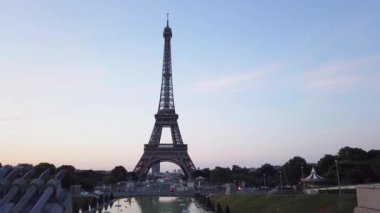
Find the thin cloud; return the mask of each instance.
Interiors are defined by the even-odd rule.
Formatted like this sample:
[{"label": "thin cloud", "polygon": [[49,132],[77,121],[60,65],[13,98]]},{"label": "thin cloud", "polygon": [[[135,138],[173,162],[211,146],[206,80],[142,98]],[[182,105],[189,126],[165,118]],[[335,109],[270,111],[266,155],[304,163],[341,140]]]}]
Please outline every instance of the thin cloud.
[{"label": "thin cloud", "polygon": [[248,72],[242,73],[238,73],[233,75],[229,75],[203,81],[198,82],[194,84],[194,88],[201,91],[221,91],[235,89],[233,90],[238,90],[250,84],[254,81],[258,81],[266,76],[270,73],[278,69],[283,66],[277,64],[268,66]]},{"label": "thin cloud", "polygon": [[328,64],[316,69],[309,71],[303,79],[305,87],[310,90],[319,90],[330,91],[343,90],[351,88],[361,83],[364,83],[371,78],[371,77],[368,71],[372,71],[371,66],[380,66],[380,56],[370,56],[370,57],[355,59],[357,60],[350,60],[335,62]]},{"label": "thin cloud", "polygon": [[352,86],[360,80],[360,77],[355,75],[351,75],[351,76],[328,77],[326,78],[313,80],[308,83],[308,88],[321,89],[326,90],[331,89],[344,88]]},{"label": "thin cloud", "polygon": [[235,87],[245,82],[250,81],[256,78],[258,78],[266,74],[268,72],[266,71],[261,70],[259,71],[255,71],[247,73],[222,77],[218,79],[214,79],[201,82],[197,84],[197,87],[202,89],[211,90],[220,90],[229,89],[233,87]]}]

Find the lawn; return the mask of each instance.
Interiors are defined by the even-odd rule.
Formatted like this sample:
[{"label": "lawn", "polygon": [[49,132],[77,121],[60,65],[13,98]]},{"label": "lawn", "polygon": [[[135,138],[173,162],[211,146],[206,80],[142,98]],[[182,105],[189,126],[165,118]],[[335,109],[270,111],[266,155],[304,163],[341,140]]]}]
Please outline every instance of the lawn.
[{"label": "lawn", "polygon": [[224,210],[227,204],[228,205],[232,213],[237,213],[276,212],[289,212],[293,213],[298,212],[306,213],[313,212],[325,213],[346,212],[353,212],[353,210],[357,205],[356,194],[344,194],[340,196],[333,194],[319,194],[315,195],[293,194],[285,195],[275,194],[273,195],[215,195],[211,196],[211,200],[215,203],[215,207],[219,202]]}]

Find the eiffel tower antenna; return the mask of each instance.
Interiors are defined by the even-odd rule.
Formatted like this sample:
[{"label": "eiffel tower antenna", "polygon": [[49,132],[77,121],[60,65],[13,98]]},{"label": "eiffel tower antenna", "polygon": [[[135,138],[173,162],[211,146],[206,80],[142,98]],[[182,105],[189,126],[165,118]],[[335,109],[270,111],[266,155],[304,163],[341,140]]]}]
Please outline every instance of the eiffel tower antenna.
[{"label": "eiffel tower antenna", "polygon": [[[144,149],[144,153],[134,169],[134,177],[140,181],[144,180],[148,172],[151,167],[160,163],[161,162],[170,162],[179,166],[183,171],[186,179],[192,179],[193,173],[197,170],[187,152],[187,145],[183,143],[182,137],[179,128],[178,121],[178,115],[175,111],[173,88],[172,74],[171,45],[172,31],[169,25],[169,20],[168,18],[169,14],[167,14],[167,25],[164,29],[163,33],[164,41],[164,51],[162,73],[162,78],[160,96],[157,114],[155,114],[155,124],[148,144],[145,144]],[[172,143],[160,143],[162,131],[163,128],[171,128]]]},{"label": "eiffel tower antenna", "polygon": [[169,27],[169,13],[165,14],[167,15],[167,27]]}]

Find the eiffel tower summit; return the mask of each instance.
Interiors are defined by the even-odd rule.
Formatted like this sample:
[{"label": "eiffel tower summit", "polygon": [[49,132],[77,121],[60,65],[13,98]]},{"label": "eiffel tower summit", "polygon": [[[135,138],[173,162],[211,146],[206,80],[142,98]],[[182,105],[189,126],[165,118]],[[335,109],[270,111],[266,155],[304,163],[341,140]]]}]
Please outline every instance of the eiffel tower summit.
[{"label": "eiffel tower summit", "polygon": [[[169,25],[169,20],[167,20],[167,25],[164,29],[163,35],[164,39],[164,50],[162,74],[162,79],[158,111],[155,115],[155,124],[148,144],[144,144],[144,153],[134,169],[135,178],[139,180],[144,180],[150,168],[155,165],[161,162],[170,162],[176,164],[183,170],[186,179],[192,179],[192,174],[196,169],[187,151],[187,145],[183,143],[177,120],[178,120],[178,114],[176,114],[174,100],[172,74],[171,51],[171,45],[172,31]],[[171,132],[172,143],[160,143],[162,130],[164,128],[170,128]]]}]

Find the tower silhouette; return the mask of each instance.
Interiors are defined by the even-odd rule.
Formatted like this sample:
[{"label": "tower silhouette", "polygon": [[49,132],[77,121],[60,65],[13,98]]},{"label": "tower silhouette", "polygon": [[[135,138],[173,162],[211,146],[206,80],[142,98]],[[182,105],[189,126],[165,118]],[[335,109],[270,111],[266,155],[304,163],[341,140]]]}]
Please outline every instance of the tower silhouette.
[{"label": "tower silhouette", "polygon": [[[160,162],[170,162],[179,166],[183,171],[187,179],[191,179],[193,173],[196,169],[187,151],[187,145],[183,143],[177,120],[178,120],[178,115],[175,111],[173,88],[172,75],[171,50],[171,45],[172,31],[169,25],[169,20],[167,20],[167,25],[164,29],[163,35],[164,39],[164,50],[162,74],[162,79],[160,97],[157,114],[155,114],[155,124],[148,144],[144,144],[144,153],[133,171],[136,178],[143,180],[152,166]],[[163,128],[170,128],[171,132],[172,143],[165,143],[167,144],[160,143],[162,131]]]}]

